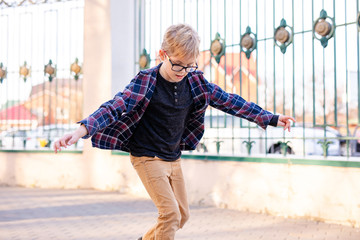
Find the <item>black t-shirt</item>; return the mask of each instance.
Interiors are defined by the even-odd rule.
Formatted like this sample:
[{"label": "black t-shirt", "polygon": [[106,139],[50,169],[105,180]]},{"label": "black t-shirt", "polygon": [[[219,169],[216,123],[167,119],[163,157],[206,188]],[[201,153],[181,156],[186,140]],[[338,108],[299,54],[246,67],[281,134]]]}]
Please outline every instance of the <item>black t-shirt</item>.
[{"label": "black t-shirt", "polygon": [[191,92],[191,88],[187,76],[179,82],[174,83],[166,80],[158,73],[156,87],[150,102],[131,139],[130,140],[130,151],[132,155],[140,157],[141,156],[148,156],[152,157],[156,156],[167,161],[173,161],[177,159],[181,156],[180,143],[188,118],[190,112],[193,107],[193,100]]}]

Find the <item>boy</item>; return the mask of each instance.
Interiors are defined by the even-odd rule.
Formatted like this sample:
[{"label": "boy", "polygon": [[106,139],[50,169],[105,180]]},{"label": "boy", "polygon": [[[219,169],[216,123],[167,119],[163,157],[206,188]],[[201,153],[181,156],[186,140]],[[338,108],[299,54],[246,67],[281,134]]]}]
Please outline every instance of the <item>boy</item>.
[{"label": "boy", "polygon": [[131,162],[159,212],[157,223],[139,239],[148,240],[167,240],[174,239],[175,233],[178,229],[182,228],[189,217],[189,209],[180,160],[182,150],[194,150],[204,133],[204,116],[206,108],[210,105],[225,112],[254,122],[264,129],[269,125],[275,126],[279,125],[290,131],[290,120],[295,121],[292,117],[275,115],[264,110],[254,103],[247,102],[238,95],[226,93],[218,86],[205,80],[201,71],[195,71],[198,67],[196,61],[199,54],[199,36],[189,25],[179,24],[168,27],[158,56],[163,62],[153,68],[139,72],[123,92],[119,92],[113,99],[103,104],[93,114],[79,122],[80,126],[74,133],[65,135],[55,143],[54,148],[55,152],[78,141],[80,137],[87,138],[92,136],[92,143],[94,147],[105,149],[115,149],[130,152]]}]

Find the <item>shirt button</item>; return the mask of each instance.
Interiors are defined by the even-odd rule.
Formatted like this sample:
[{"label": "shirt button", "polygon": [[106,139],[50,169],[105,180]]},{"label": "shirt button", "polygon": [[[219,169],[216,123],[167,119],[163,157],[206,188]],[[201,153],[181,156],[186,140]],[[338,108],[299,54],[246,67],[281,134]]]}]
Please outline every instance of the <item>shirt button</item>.
[{"label": "shirt button", "polygon": [[175,95],[177,95],[177,92],[174,92]]},{"label": "shirt button", "polygon": [[174,89],[177,89],[177,86],[174,86]]},{"label": "shirt button", "polygon": [[178,99],[175,99],[176,104],[178,101]]}]

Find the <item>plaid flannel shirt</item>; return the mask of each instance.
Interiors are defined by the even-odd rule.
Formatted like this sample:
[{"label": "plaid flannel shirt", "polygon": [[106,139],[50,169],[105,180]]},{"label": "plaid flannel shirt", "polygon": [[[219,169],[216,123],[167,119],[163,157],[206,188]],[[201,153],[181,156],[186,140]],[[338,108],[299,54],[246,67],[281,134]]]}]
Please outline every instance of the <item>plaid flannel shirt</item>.
[{"label": "plaid flannel shirt", "polygon": [[[141,71],[136,76],[125,88],[123,92],[117,93],[113,99],[104,103],[93,113],[79,122],[85,125],[89,134],[83,137],[85,139],[91,137],[93,147],[104,149],[120,150],[129,152],[129,142],[132,135],[144,113],[150,101],[156,86],[156,79],[161,63],[153,68]],[[187,75],[189,81],[194,102],[194,108],[191,113],[181,140],[180,147],[181,150],[194,150],[202,137],[204,133],[204,118],[206,109],[209,105],[232,115],[243,118],[255,123],[265,130],[274,114],[264,110],[254,103],[248,102],[238,95],[225,92],[217,85],[209,82],[205,79],[201,71],[195,71]]]}]

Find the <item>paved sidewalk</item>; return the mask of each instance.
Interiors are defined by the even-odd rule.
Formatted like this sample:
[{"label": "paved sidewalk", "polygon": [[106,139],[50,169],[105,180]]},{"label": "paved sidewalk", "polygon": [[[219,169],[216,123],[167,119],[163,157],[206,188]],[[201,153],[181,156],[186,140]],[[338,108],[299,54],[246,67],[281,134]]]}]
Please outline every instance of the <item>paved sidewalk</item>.
[{"label": "paved sidewalk", "polygon": [[[147,229],[153,224],[157,215],[156,210],[151,201],[113,192],[106,192],[91,190],[55,190],[35,189],[0,187],[0,240],[17,239],[39,239],[43,240],[58,239],[108,240],[112,239],[123,240],[135,240]],[[302,220],[287,219],[259,214],[209,207],[192,207],[190,220],[183,229],[178,231],[176,239],[191,240],[191,239],[202,240],[289,240],[360,240],[360,229],[331,224]]]}]

